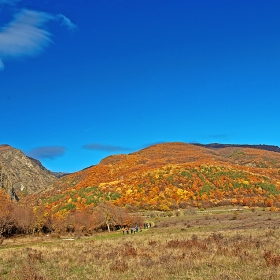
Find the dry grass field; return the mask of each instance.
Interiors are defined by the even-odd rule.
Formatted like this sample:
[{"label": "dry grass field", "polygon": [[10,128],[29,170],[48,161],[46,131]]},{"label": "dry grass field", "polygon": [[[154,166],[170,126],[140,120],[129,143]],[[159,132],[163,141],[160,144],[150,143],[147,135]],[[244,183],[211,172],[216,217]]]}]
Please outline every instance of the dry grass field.
[{"label": "dry grass field", "polygon": [[6,239],[0,247],[0,279],[24,279],[28,280],[37,279],[45,280],[50,279],[104,279],[130,279],[147,280],[168,279],[172,280],[183,279],[215,279],[219,280],[252,279],[260,280],[271,279],[280,279],[280,213],[267,211],[260,209],[253,211],[246,209],[241,211],[220,211],[206,212],[185,211],[173,216],[173,214],[151,213],[147,220],[153,223],[153,227],[134,234],[122,234],[122,232],[100,233],[90,236],[53,236],[21,237]]}]

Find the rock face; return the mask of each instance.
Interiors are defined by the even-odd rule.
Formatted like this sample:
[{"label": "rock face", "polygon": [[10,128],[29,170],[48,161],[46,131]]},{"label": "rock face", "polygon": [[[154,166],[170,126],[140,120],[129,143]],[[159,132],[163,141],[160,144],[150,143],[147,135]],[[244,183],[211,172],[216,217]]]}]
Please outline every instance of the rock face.
[{"label": "rock face", "polygon": [[23,152],[8,145],[0,145],[0,187],[4,189],[8,193],[14,197],[34,193],[45,189],[57,180],[57,177],[50,172],[50,171],[43,167],[40,161],[34,159],[26,156]]}]

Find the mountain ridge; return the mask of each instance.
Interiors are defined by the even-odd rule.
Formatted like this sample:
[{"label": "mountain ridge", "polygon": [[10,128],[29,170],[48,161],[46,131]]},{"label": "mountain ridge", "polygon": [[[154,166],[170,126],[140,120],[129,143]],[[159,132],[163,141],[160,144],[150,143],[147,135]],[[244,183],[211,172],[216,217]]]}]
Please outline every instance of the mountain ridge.
[{"label": "mountain ridge", "polygon": [[[171,142],[152,145],[130,154],[111,155],[102,159],[100,163],[71,174],[67,174],[58,179],[53,175],[51,171],[45,170],[40,161],[27,157],[19,150],[7,145],[0,145],[0,163],[3,155],[10,151],[9,159],[25,162],[25,167],[13,164],[10,168],[10,176],[16,177],[17,181],[13,180],[13,185],[17,194],[21,194],[25,190],[25,195],[35,194],[31,200],[35,203],[40,197],[44,199],[55,196],[63,197],[62,193],[68,193],[68,189],[74,193],[78,191],[82,193],[89,187],[110,199],[113,199],[118,205],[132,205],[138,207],[154,207],[160,209],[166,209],[182,203],[183,198],[177,198],[178,202],[174,201],[177,192],[185,192],[185,199],[196,197],[197,191],[190,196],[186,196],[186,192],[190,193],[197,188],[202,192],[210,186],[212,190],[217,189],[219,180],[224,176],[220,184],[235,185],[241,184],[248,181],[250,187],[254,188],[265,181],[270,183],[264,187],[272,186],[274,193],[278,193],[280,182],[280,153],[268,150],[271,145],[259,145],[262,149],[256,149],[249,145],[223,144],[192,144],[180,142]],[[19,172],[15,175],[13,170],[26,170],[28,168],[37,170],[27,177],[32,178],[33,184],[26,192],[27,179],[21,178]],[[155,206],[149,206],[149,194],[157,196],[160,192],[166,208],[161,205],[159,198]],[[133,202],[133,191],[140,193],[144,190],[142,202]],[[188,180],[179,174],[190,174]],[[240,182],[234,178],[235,174],[241,177]],[[97,196],[90,192],[86,200],[90,202],[90,195]],[[38,174],[38,170],[44,171],[41,178]],[[220,178],[213,181],[212,175]],[[170,188],[169,193],[165,193],[165,188]],[[225,176],[217,170],[224,170]],[[60,203],[67,205],[68,200]],[[208,170],[209,174],[204,174],[204,170]],[[83,206],[90,205],[83,202]],[[36,180],[36,188],[33,187]],[[153,187],[157,190],[155,194]],[[202,198],[198,196],[197,200]]]},{"label": "mountain ridge", "polygon": [[11,146],[6,144],[0,146],[0,187],[4,189],[7,193],[11,194],[15,193],[17,197],[34,193],[45,189],[57,179],[53,174],[42,165],[40,161],[29,157],[25,155],[22,151]]},{"label": "mountain ridge", "polygon": [[166,211],[171,209],[191,207],[208,207],[225,204],[255,206],[267,206],[280,207],[280,153],[259,149],[236,147],[226,147],[222,149],[212,149],[181,142],[157,144],[129,154],[112,155],[105,158],[98,164],[63,177],[55,182],[50,190],[35,195],[32,199],[36,204],[40,200],[55,215],[65,215],[70,211],[82,211],[95,206],[101,201],[108,200],[119,206],[138,211],[147,209],[162,210]]},{"label": "mountain ridge", "polygon": [[263,150],[271,151],[280,153],[280,149],[279,147],[275,145],[257,144],[228,144],[214,143],[206,144],[196,143],[192,143],[190,144],[207,148],[218,149],[234,147],[258,149]]}]

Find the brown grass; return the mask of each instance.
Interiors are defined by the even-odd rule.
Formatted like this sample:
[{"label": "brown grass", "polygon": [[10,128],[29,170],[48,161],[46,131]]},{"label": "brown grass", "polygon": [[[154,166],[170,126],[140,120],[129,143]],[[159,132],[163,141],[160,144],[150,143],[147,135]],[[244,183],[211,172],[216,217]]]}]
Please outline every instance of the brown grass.
[{"label": "brown grass", "polygon": [[[0,279],[30,280],[35,279],[45,280],[54,279],[146,279],[150,280],[167,279],[173,280],[180,279],[216,279],[220,280],[251,279],[280,279],[280,246],[279,213],[257,212],[240,213],[235,221],[231,219],[232,214],[220,214],[218,220],[211,213],[207,219],[199,214],[180,217],[168,217],[168,227],[161,227],[162,222],[158,222],[158,227],[145,230],[134,235],[124,235],[120,232],[99,234],[89,237],[83,237],[73,240],[66,240],[45,236],[34,238],[19,238],[14,241],[5,240],[0,248]],[[176,225],[172,222],[176,218]]]}]

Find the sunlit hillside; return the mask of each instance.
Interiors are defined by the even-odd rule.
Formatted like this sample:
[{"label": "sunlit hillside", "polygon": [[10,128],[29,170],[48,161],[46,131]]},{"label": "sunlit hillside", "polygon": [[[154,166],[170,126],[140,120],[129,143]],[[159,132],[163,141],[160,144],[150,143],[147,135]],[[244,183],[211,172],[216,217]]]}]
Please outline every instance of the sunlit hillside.
[{"label": "sunlit hillside", "polygon": [[82,211],[95,206],[101,201],[112,201],[115,205],[125,207],[132,211],[150,209],[167,211],[172,209],[192,207],[206,208],[218,205],[235,205],[269,207],[275,209],[279,206],[280,194],[280,154],[272,152],[246,148],[226,148],[214,151],[210,149],[182,143],[166,143],[152,146],[131,154],[110,156],[102,160],[99,164],[64,177],[57,181],[51,190],[32,197],[33,202],[44,206],[55,215],[64,216],[70,211]]},{"label": "sunlit hillside", "polygon": [[280,153],[257,149],[247,148],[237,148],[231,147],[233,148],[227,148],[219,149],[217,152],[224,157],[228,158],[232,161],[237,164],[244,165],[251,167],[270,168],[280,168]]}]

